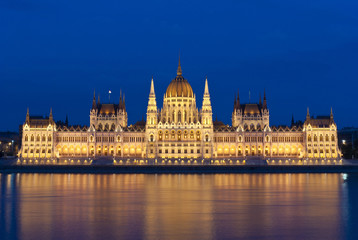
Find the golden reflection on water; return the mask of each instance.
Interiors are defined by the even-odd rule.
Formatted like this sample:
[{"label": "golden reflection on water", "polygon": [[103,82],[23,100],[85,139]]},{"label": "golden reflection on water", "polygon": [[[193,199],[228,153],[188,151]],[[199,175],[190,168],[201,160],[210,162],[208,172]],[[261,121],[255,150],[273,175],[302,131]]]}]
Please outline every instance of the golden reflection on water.
[{"label": "golden reflection on water", "polygon": [[260,238],[271,239],[336,239],[340,238],[342,217],[341,198],[343,181],[340,174],[235,174],[193,175],[168,174],[158,175],[132,174],[114,175],[76,174],[13,174],[11,175],[1,175],[1,229],[10,236],[33,239],[188,239]]}]

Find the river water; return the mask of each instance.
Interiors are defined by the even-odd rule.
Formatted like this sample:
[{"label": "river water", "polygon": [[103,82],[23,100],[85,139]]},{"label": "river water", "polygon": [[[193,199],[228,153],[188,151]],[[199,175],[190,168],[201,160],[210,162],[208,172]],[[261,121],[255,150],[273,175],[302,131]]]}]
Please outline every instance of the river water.
[{"label": "river water", "polygon": [[198,174],[106,174],[0,174],[0,239],[217,239],[358,239],[358,175],[348,174],[214,174],[210,175]]}]

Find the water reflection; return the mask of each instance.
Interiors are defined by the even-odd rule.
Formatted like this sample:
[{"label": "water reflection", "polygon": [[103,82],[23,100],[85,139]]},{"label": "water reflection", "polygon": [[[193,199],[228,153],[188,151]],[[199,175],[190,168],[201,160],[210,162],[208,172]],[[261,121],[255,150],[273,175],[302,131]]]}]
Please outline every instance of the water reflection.
[{"label": "water reflection", "polygon": [[358,220],[356,216],[357,189],[358,177],[350,174],[345,182],[340,174],[254,174],[180,175],[136,175],[132,174],[122,175],[38,174],[13,174],[11,175],[1,175],[0,220],[0,235],[13,239],[100,239],[230,239],[235,238],[246,239],[250,238],[265,239],[344,239],[346,232],[350,238],[356,234],[352,221]]}]

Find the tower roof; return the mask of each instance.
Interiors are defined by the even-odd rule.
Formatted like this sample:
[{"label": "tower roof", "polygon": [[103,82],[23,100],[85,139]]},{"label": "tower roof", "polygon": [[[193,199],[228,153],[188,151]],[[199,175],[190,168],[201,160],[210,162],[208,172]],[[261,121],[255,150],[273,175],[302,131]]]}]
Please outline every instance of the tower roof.
[{"label": "tower roof", "polygon": [[182,76],[182,72],[180,62],[180,56],[179,58],[179,62],[178,66],[177,75],[172,81],[169,85],[166,92],[167,97],[192,97],[194,96],[193,91],[191,86],[186,79]]}]

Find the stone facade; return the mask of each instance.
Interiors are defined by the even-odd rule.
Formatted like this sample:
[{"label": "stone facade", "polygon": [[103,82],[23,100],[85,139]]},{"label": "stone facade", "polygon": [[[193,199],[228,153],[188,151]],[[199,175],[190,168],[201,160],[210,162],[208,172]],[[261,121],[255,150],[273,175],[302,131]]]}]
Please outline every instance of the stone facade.
[{"label": "stone facade", "polygon": [[330,116],[312,118],[307,110],[306,120],[302,123],[294,123],[290,126],[270,126],[269,119],[269,111],[265,93],[263,101],[257,103],[241,104],[239,94],[235,99],[231,126],[213,120],[211,103],[207,78],[205,82],[203,101],[200,111],[196,105],[196,96],[187,80],[183,77],[179,60],[177,75],[169,85],[164,95],[163,108],[158,110],[153,79],[151,80],[146,119],[129,126],[125,103],[125,97],[121,95],[118,104],[101,103],[94,95],[90,112],[90,126],[70,126],[66,124],[54,122],[51,109],[49,117],[30,117],[28,110],[23,126],[22,147],[19,151],[19,159],[24,162],[49,163],[74,160],[83,163],[87,163],[95,159],[109,158],[119,161],[127,159],[142,159],[141,161],[185,160],[192,161],[215,161],[225,159],[245,159],[253,157],[271,160],[278,159],[325,159],[337,160],[341,157],[337,142],[337,127],[333,119],[332,110]]}]

